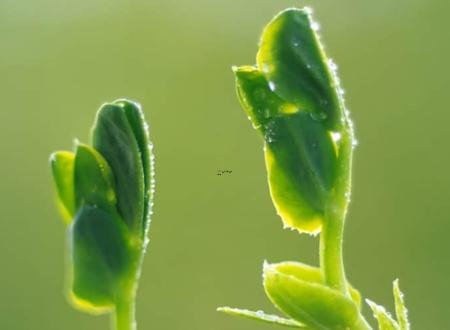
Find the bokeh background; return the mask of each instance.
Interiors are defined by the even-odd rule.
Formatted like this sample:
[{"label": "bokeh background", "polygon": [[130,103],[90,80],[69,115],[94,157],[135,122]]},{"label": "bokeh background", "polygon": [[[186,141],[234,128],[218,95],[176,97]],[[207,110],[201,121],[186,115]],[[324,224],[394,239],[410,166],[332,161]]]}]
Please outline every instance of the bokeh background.
[{"label": "bokeh background", "polygon": [[[450,329],[448,312],[450,289],[450,150],[448,146],[450,65],[448,1],[424,0],[219,1],[193,0],[0,0],[0,152],[0,208],[0,329],[16,330],[33,329],[109,329],[107,316],[92,317],[72,309],[64,297],[65,228],[55,208],[48,161],[50,151],[70,148],[74,137],[87,141],[96,110],[103,102],[126,96],[142,103],[149,122],[156,152],[157,190],[150,245],[140,283],[137,310],[139,329],[247,330],[268,329],[272,326],[215,313],[216,306],[229,305],[275,312],[262,291],[261,268],[264,258],[270,261],[297,260],[318,264],[318,239],[283,230],[270,201],[263,162],[262,143],[237,103],[230,65],[253,64],[260,30],[276,12],[288,6],[313,5],[328,52],[337,63],[356,126],[359,143],[355,153],[354,192],[345,237],[345,259],[348,276],[365,296],[392,309],[391,282],[400,277],[414,329]],[[216,176],[217,170],[233,170],[231,175]]]}]

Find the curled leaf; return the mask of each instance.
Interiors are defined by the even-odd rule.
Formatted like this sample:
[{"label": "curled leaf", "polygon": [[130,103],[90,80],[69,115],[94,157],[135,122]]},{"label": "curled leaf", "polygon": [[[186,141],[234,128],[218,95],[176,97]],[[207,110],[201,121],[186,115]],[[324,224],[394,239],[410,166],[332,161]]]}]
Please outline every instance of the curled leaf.
[{"label": "curled leaf", "polygon": [[[300,262],[290,261],[286,261],[278,263],[269,265],[277,271],[289,275],[293,276],[302,281],[311,282],[326,285],[325,281],[323,277],[323,273],[320,268],[311,266],[305,264]],[[358,290],[357,290],[349,283],[347,283],[351,298],[360,310],[361,304],[361,296]]]},{"label": "curled leaf", "polygon": [[312,281],[305,281],[291,274],[284,272],[282,268],[266,264],[264,268],[264,286],[266,293],[275,306],[295,320],[317,329],[341,329],[350,328],[357,321],[359,313],[358,308],[355,303],[340,292],[322,284]]}]

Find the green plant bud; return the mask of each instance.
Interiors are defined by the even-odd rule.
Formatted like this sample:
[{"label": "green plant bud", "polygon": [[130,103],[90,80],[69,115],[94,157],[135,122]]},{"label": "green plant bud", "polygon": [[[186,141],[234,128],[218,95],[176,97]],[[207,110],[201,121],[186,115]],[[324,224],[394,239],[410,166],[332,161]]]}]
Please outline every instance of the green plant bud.
[{"label": "green plant bud", "polygon": [[50,158],[50,162],[54,183],[56,189],[58,206],[65,221],[69,223],[73,219],[75,212],[74,182],[74,163],[75,157],[74,153],[66,151],[59,151],[53,153]]},{"label": "green plant bud", "polygon": [[110,104],[104,104],[99,111],[92,131],[93,145],[107,161],[114,173],[118,210],[133,234],[139,237],[143,236],[148,218],[149,209],[151,165],[148,139],[148,135],[140,108],[135,104],[125,100],[121,100]]},{"label": "green plant bud", "polygon": [[153,163],[152,146],[149,140],[148,128],[139,105],[127,100],[119,100],[112,103],[103,105],[97,114],[95,124],[92,130],[93,147],[76,142],[74,152],[55,152],[51,157],[51,166],[61,211],[70,224],[68,233],[69,249],[69,263],[70,297],[76,306],[87,311],[96,313],[116,309],[117,323],[128,324],[128,319],[133,316],[127,314],[134,300],[141,265],[147,242],[146,234],[149,226],[153,194]]},{"label": "green plant bud", "polygon": [[257,55],[258,69],[263,72],[273,91],[287,102],[294,103],[302,111],[308,112],[314,117],[321,120],[329,130],[338,130],[342,123],[342,113],[337,92],[337,86],[333,74],[333,64],[329,63],[316,33],[318,25],[312,20],[310,10],[292,8],[281,12],[265,27],[261,38],[259,51]]},{"label": "green plant bud", "polygon": [[330,133],[324,126],[323,122],[312,116],[309,112],[301,111],[294,104],[286,102],[270,89],[269,85],[262,72],[252,67],[235,68],[237,91],[241,104],[249,116],[255,128],[259,129],[265,140],[265,155],[270,191],[274,204],[286,227],[294,228],[300,231],[313,233],[320,230],[327,206],[332,203],[331,194],[336,179],[337,161],[337,151],[335,142]]},{"label": "green plant bud", "polygon": [[[350,299],[340,292],[318,282],[314,281],[315,273],[307,269],[297,268],[298,273],[292,274],[289,266],[279,267],[271,265],[265,264],[264,269],[264,286],[266,293],[273,304],[283,312],[297,321],[307,325],[313,328],[322,330],[329,329],[350,329],[353,324],[358,321],[359,311],[357,305]],[[298,275],[306,276],[307,280],[298,277]],[[288,273],[284,272],[288,269]]]},{"label": "green plant bud", "polygon": [[69,231],[72,269],[72,289],[71,296],[77,307],[92,312],[100,312],[111,308],[123,299],[122,293],[128,291],[134,278],[132,274],[133,264],[133,254],[129,246],[128,229],[121,219],[110,214],[97,207],[85,205],[79,210]]},{"label": "green plant bud", "polygon": [[[299,262],[291,261],[287,261],[274,264],[269,264],[272,268],[279,272],[293,276],[298,279],[303,281],[316,283],[325,285],[326,284],[323,277],[323,272],[317,267],[313,267]],[[348,284],[349,291],[353,302],[357,305],[358,309],[360,309],[362,301],[359,291],[354,288],[349,282]]]}]

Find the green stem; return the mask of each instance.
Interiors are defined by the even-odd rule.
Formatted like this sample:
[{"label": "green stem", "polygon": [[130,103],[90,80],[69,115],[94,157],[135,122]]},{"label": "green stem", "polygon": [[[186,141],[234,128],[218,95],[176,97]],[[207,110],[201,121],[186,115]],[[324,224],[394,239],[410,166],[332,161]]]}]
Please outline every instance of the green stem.
[{"label": "green stem", "polygon": [[136,330],[135,312],[135,308],[134,299],[128,299],[128,300],[117,303],[115,309],[114,318],[115,330]]},{"label": "green stem", "polygon": [[[322,228],[320,239],[320,258],[321,268],[326,284],[331,287],[342,292],[342,293],[351,298],[348,287],[343,262],[343,233],[345,218],[345,211],[333,210],[327,213],[326,220]],[[367,322],[361,314],[360,314],[351,329],[354,330],[373,330]]]},{"label": "green stem", "polygon": [[324,277],[325,283],[329,286],[344,293],[345,295],[350,296],[349,293],[344,269],[342,247],[343,242],[344,212],[334,210],[330,210],[326,215],[326,218],[322,227],[320,238],[320,259],[321,267]]}]

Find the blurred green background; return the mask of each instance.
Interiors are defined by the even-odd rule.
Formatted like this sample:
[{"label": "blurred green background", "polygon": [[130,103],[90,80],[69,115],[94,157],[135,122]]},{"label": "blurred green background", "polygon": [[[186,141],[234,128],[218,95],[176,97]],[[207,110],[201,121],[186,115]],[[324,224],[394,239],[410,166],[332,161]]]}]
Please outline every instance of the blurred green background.
[{"label": "blurred green background", "polygon": [[[0,0],[0,91],[1,209],[0,232],[0,329],[16,330],[29,329],[109,329],[107,316],[92,317],[72,309],[64,297],[65,229],[55,207],[47,156],[55,149],[70,149],[74,137],[87,141],[96,110],[103,102],[126,96],[142,103],[149,122],[156,152],[157,188],[150,247],[146,257],[138,295],[137,314],[139,329],[260,330],[272,327],[215,313],[216,306],[229,305],[275,312],[263,293],[260,269],[265,258],[271,261],[296,260],[318,264],[318,239],[283,230],[270,201],[263,162],[262,143],[236,101],[231,64],[253,64],[260,30],[276,12],[288,6],[313,5],[329,54],[336,60],[356,126],[359,143],[355,154],[354,191],[346,232],[345,254],[348,276],[365,296],[392,309],[391,282],[400,277],[414,329],[449,329],[448,302],[450,291],[450,201],[450,151],[447,145],[450,117],[448,99],[450,81],[449,2],[436,0],[320,1],[94,0]],[[216,176],[217,170],[233,170],[231,175]]]}]

